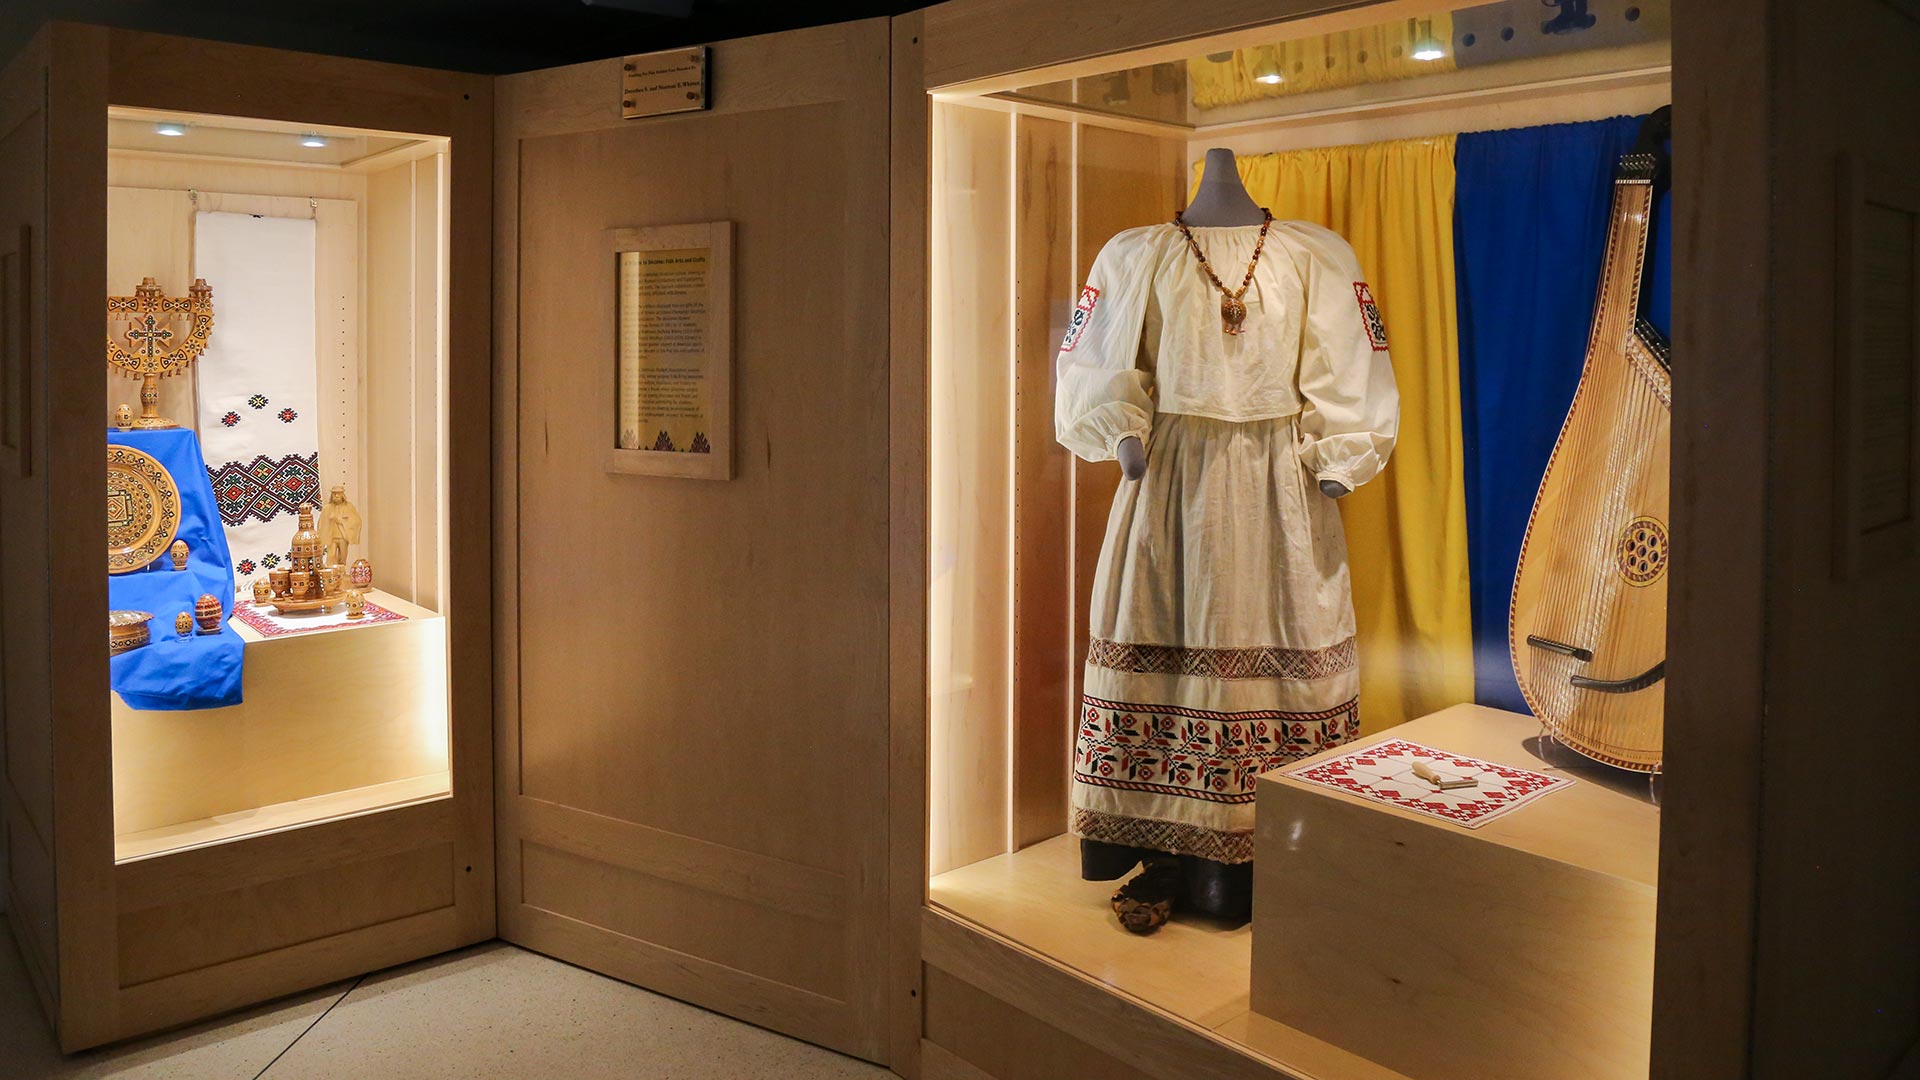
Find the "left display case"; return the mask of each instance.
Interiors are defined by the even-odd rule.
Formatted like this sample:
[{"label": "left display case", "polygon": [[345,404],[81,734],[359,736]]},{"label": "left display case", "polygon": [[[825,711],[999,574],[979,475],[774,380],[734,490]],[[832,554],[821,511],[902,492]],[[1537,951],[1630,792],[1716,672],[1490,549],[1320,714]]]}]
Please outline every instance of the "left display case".
[{"label": "left display case", "polygon": [[489,79],[54,23],[7,69],[0,98],[4,399],[6,825],[8,917],[66,1048],[94,1045],[492,936],[489,245],[492,98]]}]

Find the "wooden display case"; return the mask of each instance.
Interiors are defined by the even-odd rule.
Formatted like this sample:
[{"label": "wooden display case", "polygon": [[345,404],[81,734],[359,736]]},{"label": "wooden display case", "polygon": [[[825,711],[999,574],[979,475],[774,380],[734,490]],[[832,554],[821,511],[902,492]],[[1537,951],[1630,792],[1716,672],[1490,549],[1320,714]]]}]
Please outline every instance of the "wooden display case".
[{"label": "wooden display case", "polygon": [[[1184,170],[1156,165],[1164,139],[1188,162],[1196,143],[1245,149],[1264,121],[1249,116],[1198,134],[1175,113],[1140,106],[1151,68],[1270,39],[1361,27],[1469,6],[1440,3],[1187,5],[955,0],[895,22],[894,239],[895,276],[893,433],[894,987],[896,1069],[925,1077],[1388,1077],[1399,1073],[1246,1008],[1249,1001],[1205,982],[1246,985],[1248,933],[1175,921],[1152,945],[1126,939],[1097,908],[1104,888],[1077,881],[1061,805],[1069,730],[1062,713],[1078,669],[1088,548],[1080,539],[1111,479],[1052,453],[1044,406],[1061,309],[1106,230],[1163,218],[1184,186]],[[1849,931],[1853,960],[1821,948],[1783,919],[1841,894],[1783,866],[1784,850],[1761,839],[1762,806],[1777,798],[1802,809],[1892,797],[1813,793],[1819,785],[1758,786],[1765,746],[1805,743],[1812,715],[1769,729],[1760,704],[1781,693],[1814,707],[1816,678],[1768,674],[1762,658],[1785,659],[1794,630],[1765,626],[1760,612],[1798,604],[1830,634],[1844,605],[1868,600],[1828,578],[1822,514],[1771,509],[1766,483],[1787,483],[1819,508],[1831,502],[1830,366],[1834,173],[1840,150],[1891,161],[1839,101],[1914,100],[1913,80],[1826,81],[1814,98],[1847,123],[1825,128],[1795,99],[1811,69],[1767,59],[1811,34],[1822,56],[1912,27],[1886,12],[1762,19],[1716,3],[1675,5],[1672,58],[1558,79],[1549,63],[1511,87],[1451,85],[1422,101],[1356,90],[1283,122],[1310,146],[1577,119],[1555,108],[1612,84],[1619,113],[1675,102],[1675,356],[1695,355],[1676,379],[1666,775],[1651,1010],[1642,1005],[1653,1076],[1743,1076],[1790,1061],[1820,1072],[1812,1041],[1788,1034],[1795,999],[1863,1038],[1843,1053],[1866,1073],[1916,1062],[1910,987]],[[1766,450],[1767,416],[1791,414],[1815,443],[1811,460]],[[1733,309],[1766,309],[1812,351],[1791,355],[1748,320],[1726,326]],[[1842,971],[1868,972],[1872,983],[1901,1000],[1899,1020],[1882,1024]],[[1822,971],[1851,1005],[1810,1002],[1786,971]],[[1890,680],[1846,692],[1890,717],[1904,697]],[[1803,265],[1769,269],[1768,236],[1791,237]],[[1811,310],[1788,314],[1769,283],[1800,282]],[[1780,527],[1805,547],[1761,552],[1760,530]],[[1766,134],[1777,121],[1816,157],[1796,158]],[[1845,842],[1849,867],[1872,876],[1872,847]],[[1840,636],[1879,657],[1888,642],[1859,627]],[[1775,376],[1810,397],[1790,404],[1763,387]],[[1878,736],[1912,747],[1913,731],[1875,721]],[[1809,199],[1791,211],[1765,193],[1788,189]],[[1911,641],[1913,617],[1875,607]],[[1807,841],[1821,826],[1798,818],[1789,831]],[[1883,931],[1892,913],[1890,887],[1876,905]],[[1763,923],[1779,935],[1757,949],[1750,935]],[[1915,956],[1914,934],[1900,930],[1898,955]],[[1882,570],[1911,583],[1913,559]],[[1911,323],[1884,324],[1904,343]],[[926,818],[924,843],[906,822]]]},{"label": "wooden display case", "polygon": [[[492,860],[489,279],[491,80],[54,22],[6,68],[0,113],[7,149],[0,194],[10,288],[4,363],[7,451],[0,475],[5,514],[5,694],[7,910],[31,975],[65,1048],[88,1047],[487,938],[494,933]],[[368,517],[362,550],[381,568],[379,602],[409,616],[405,621],[264,639],[234,620],[247,654],[243,705],[199,712],[138,712],[110,693],[98,622],[107,600],[96,492],[106,420],[134,384],[102,381],[101,299],[153,275],[178,292],[189,282],[194,210],[315,219],[320,480],[344,484]],[[166,380],[160,412],[192,424],[195,375]],[[187,123],[189,139],[152,139],[157,119]],[[331,149],[299,156],[301,132],[325,132]]]}]

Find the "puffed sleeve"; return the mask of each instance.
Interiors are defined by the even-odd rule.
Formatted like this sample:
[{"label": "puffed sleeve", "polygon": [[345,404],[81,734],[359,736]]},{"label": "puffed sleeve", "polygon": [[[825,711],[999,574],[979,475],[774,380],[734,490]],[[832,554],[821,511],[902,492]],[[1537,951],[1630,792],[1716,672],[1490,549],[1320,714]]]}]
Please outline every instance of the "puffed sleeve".
[{"label": "puffed sleeve", "polygon": [[1150,388],[1151,379],[1143,358],[1141,336],[1153,271],[1151,246],[1143,228],[1119,233],[1105,245],[1096,258],[1073,311],[1056,359],[1056,437],[1061,444],[1088,461],[1111,460],[1125,436],[1147,437],[1154,409]]},{"label": "puffed sleeve", "polygon": [[1399,400],[1384,327],[1378,307],[1351,247],[1337,234],[1318,226],[1290,222],[1292,236],[1302,252],[1297,259],[1306,288],[1298,382],[1302,400],[1302,462],[1316,480],[1333,480],[1353,491],[1382,472],[1395,444],[1399,417]]}]

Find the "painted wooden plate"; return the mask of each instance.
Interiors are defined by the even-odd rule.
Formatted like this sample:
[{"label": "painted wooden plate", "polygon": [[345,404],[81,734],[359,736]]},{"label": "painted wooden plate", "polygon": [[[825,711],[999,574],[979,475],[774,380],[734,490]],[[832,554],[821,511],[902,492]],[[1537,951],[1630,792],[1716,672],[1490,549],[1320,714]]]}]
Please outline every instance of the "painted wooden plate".
[{"label": "painted wooden plate", "polygon": [[183,515],[178,487],[170,473],[155,458],[129,446],[110,444],[107,448],[108,571],[111,575],[139,570],[166,551],[176,536]]}]

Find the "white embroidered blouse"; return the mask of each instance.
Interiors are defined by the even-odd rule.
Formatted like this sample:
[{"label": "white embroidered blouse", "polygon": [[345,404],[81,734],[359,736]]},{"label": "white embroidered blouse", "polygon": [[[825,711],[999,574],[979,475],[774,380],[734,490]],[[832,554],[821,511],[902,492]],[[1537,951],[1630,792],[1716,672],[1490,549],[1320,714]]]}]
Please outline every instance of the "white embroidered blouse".
[{"label": "white embroidered blouse", "polygon": [[[1338,234],[1312,223],[1275,220],[1244,300],[1247,312],[1241,336],[1222,331],[1220,295],[1172,223],[1122,231],[1108,242],[1094,261],[1057,358],[1056,429],[1059,442],[1088,461],[1111,460],[1121,439],[1133,435],[1146,442],[1156,412],[1191,414],[1239,423],[1299,415],[1301,461],[1314,477],[1357,488],[1381,472],[1394,446],[1400,409],[1383,324],[1352,249]],[[1229,288],[1238,288],[1259,235],[1258,225],[1191,229],[1215,272]]]}]

